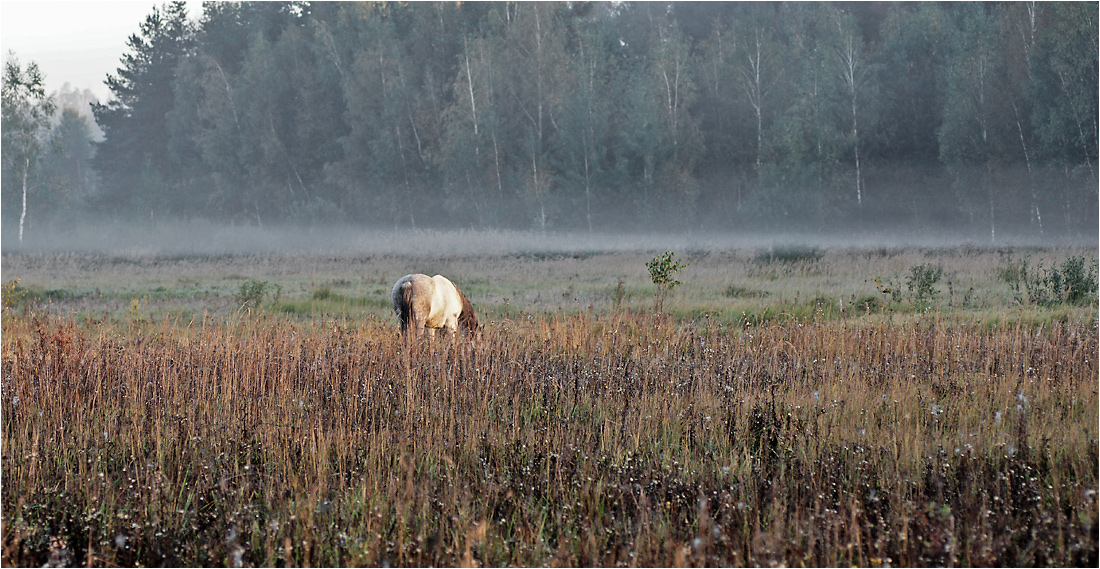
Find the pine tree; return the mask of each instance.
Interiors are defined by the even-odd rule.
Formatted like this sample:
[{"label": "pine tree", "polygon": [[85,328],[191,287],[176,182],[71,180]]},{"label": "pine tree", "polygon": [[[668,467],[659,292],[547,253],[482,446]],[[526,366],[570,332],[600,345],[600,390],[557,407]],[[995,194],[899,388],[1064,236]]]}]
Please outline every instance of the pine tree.
[{"label": "pine tree", "polygon": [[153,215],[163,206],[167,191],[158,181],[173,178],[177,169],[169,148],[169,135],[166,118],[174,107],[174,80],[178,63],[193,47],[193,28],[187,17],[186,2],[176,1],[159,8],[155,7],[140,26],[140,33],[132,35],[126,43],[132,52],[123,55],[117,75],[109,75],[106,83],[115,98],[104,104],[96,104],[93,109],[97,122],[104,132],[105,140],[98,145],[96,165],[104,183],[104,205],[113,210],[140,210],[143,215]]}]

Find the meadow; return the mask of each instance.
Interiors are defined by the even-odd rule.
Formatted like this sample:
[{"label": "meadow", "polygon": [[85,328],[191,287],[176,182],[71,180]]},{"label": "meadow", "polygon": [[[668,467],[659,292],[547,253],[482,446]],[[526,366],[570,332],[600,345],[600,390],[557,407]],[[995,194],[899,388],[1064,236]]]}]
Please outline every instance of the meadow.
[{"label": "meadow", "polygon": [[[1098,350],[1095,248],[823,247],[681,248],[676,254],[688,264],[660,313],[645,264],[659,251],[642,249],[310,254],[5,253],[3,258],[2,499],[3,565],[331,566],[336,565],[593,566],[1097,566]],[[413,271],[448,275],[469,295],[484,325],[478,338],[403,342],[388,302],[396,278]]]}]

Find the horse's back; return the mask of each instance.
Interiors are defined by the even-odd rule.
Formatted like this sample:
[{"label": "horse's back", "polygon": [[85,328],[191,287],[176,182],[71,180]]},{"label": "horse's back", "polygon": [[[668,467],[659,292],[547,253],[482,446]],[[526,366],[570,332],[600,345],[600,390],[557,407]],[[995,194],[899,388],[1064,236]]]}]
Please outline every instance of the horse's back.
[{"label": "horse's back", "polygon": [[451,296],[457,295],[457,288],[452,281],[441,275],[438,274],[431,277],[434,285],[434,294],[442,300],[445,297],[449,298]]},{"label": "horse's back", "polygon": [[448,279],[441,275],[436,275],[430,278],[433,285],[431,294],[430,311],[428,318],[429,326],[437,328],[447,328],[452,330],[456,328],[457,317],[462,308],[458,300],[457,287]]}]

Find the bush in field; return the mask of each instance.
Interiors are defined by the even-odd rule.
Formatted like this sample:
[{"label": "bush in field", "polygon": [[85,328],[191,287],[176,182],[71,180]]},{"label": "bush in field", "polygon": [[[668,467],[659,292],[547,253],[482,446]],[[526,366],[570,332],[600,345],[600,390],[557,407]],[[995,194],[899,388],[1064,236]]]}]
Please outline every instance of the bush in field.
[{"label": "bush in field", "polygon": [[3,283],[0,287],[0,304],[3,310],[14,311],[15,306],[24,305],[28,290],[20,284],[20,279],[17,278]]},{"label": "bush in field", "polygon": [[1088,266],[1084,257],[1072,256],[1048,270],[1040,264],[1032,270],[1027,258],[1010,262],[996,270],[998,279],[1008,284],[1013,291],[1016,302],[1049,306],[1060,304],[1080,305],[1096,300],[1097,286],[1096,264]]},{"label": "bush in field", "polygon": [[236,296],[236,301],[243,307],[260,308],[265,299],[269,295],[273,297],[273,301],[277,301],[281,293],[281,288],[279,285],[254,279],[249,279],[242,284]]},{"label": "bush in field", "polygon": [[674,278],[676,273],[689,265],[674,259],[675,254],[671,251],[666,251],[665,253],[654,258],[647,263],[652,282],[656,285],[657,290],[655,311],[660,312],[666,297],[671,290],[682,283]]},{"label": "bush in field", "polygon": [[884,279],[880,276],[875,276],[874,281],[878,290],[890,301],[895,302],[901,302],[901,290],[893,283],[892,279]]},{"label": "bush in field", "polygon": [[942,266],[929,264],[914,265],[910,269],[910,275],[906,279],[906,284],[915,304],[922,305],[935,299],[936,293],[935,285],[939,280],[943,274],[943,270]]},{"label": "bush in field", "polygon": [[1063,303],[1070,304],[1083,304],[1090,301],[1095,295],[1097,287],[1097,279],[1092,267],[1086,267],[1084,257],[1073,256],[1064,260],[1059,268],[1053,268],[1044,275],[1051,292],[1051,296]]},{"label": "bush in field", "polygon": [[881,310],[882,305],[878,297],[866,294],[852,300],[851,304],[857,308],[858,310],[866,313],[877,312]]}]

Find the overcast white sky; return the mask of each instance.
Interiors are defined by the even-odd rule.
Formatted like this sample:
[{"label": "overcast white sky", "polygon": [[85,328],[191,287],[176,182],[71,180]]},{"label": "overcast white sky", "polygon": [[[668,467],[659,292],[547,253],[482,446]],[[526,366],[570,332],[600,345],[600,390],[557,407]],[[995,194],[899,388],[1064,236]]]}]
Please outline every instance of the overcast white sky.
[{"label": "overcast white sky", "polygon": [[[104,83],[107,74],[114,74],[120,65],[120,58],[127,51],[126,42],[129,36],[139,32],[139,25],[154,7],[167,3],[147,0],[119,1],[54,1],[46,0],[24,1],[1,0],[0,5],[0,46],[5,61],[10,50],[14,50],[22,66],[34,60],[45,75],[48,94],[57,91],[67,82],[77,89],[90,89],[103,103],[110,93]],[[201,2],[191,1],[189,5],[190,18],[195,19],[201,15]]]}]

